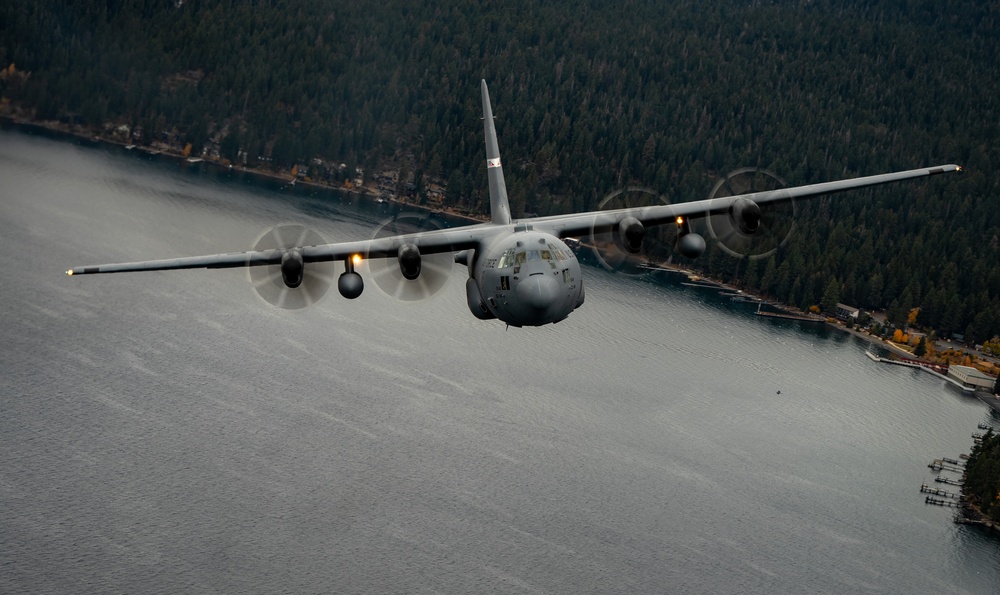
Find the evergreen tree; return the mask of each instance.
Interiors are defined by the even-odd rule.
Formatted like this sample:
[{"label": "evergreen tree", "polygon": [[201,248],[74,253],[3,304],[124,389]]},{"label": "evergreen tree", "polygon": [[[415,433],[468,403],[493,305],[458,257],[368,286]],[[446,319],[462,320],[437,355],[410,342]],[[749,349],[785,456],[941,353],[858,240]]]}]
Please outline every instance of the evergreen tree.
[{"label": "evergreen tree", "polygon": [[836,279],[830,279],[825,288],[820,304],[821,310],[827,313],[835,313],[837,304],[840,302],[840,285]]}]

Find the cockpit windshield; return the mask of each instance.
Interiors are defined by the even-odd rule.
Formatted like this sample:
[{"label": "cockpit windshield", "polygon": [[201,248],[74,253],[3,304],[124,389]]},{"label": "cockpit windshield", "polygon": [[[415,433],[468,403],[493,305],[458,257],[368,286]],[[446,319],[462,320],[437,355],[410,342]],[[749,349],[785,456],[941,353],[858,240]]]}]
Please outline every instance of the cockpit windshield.
[{"label": "cockpit windshield", "polygon": [[553,265],[557,261],[567,260],[573,257],[572,253],[560,249],[549,243],[548,249],[520,251],[515,252],[514,248],[504,252],[499,259],[497,265],[498,268],[503,268],[522,265],[527,262],[538,261],[546,261]]}]

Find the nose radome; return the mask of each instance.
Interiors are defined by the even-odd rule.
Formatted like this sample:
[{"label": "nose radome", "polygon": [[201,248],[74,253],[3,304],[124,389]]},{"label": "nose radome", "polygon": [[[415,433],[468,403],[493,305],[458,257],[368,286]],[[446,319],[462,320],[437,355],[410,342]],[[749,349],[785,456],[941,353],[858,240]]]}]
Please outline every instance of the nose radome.
[{"label": "nose radome", "polygon": [[537,311],[543,311],[553,306],[558,296],[558,284],[552,276],[541,274],[535,274],[519,282],[516,289],[516,293],[521,303]]}]

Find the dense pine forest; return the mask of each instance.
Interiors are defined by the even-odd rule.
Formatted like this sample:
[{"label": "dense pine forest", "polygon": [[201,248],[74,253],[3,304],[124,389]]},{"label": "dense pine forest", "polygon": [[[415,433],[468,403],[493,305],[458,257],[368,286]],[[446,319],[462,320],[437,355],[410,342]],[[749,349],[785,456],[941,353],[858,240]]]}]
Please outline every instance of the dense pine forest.
[{"label": "dense pine forest", "polygon": [[976,506],[979,511],[985,516],[996,522],[1000,522],[1000,434],[994,434],[991,430],[973,447],[966,465],[966,476],[962,491],[968,502]]},{"label": "dense pine forest", "polygon": [[948,163],[961,163],[966,173],[828,198],[798,207],[795,232],[788,243],[766,260],[736,260],[713,245],[697,264],[708,272],[799,307],[836,302],[885,311],[900,326],[917,307],[916,324],[981,342],[1000,333],[1000,98],[1000,2],[970,0],[822,0],[791,2],[744,0],[486,2],[281,0],[6,0],[0,6],[0,93],[5,108],[39,118],[99,127],[128,125],[146,144],[163,136],[201,147],[213,142],[224,158],[281,167],[322,162],[360,166],[369,172],[390,169],[445,181],[448,204],[483,210],[486,184],[478,82],[489,81],[514,212],[544,215],[595,208],[607,193],[631,185],[650,187],[674,203],[706,197],[716,179],[741,165],[768,168],[793,185]]}]

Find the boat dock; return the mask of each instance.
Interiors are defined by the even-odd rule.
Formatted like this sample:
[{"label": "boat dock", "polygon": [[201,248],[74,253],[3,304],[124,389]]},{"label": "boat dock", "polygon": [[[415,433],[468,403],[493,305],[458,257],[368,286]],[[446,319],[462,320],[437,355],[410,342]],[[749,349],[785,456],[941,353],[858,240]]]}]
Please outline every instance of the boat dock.
[{"label": "boat dock", "polygon": [[[934,487],[925,482],[920,485],[920,492],[926,494],[925,503],[944,507],[963,508],[962,495],[958,492],[949,491],[939,487]],[[964,481],[964,463],[957,459],[942,457],[933,460],[927,466],[936,471],[945,471],[963,474],[962,479],[955,479],[939,476],[934,478],[934,482],[957,486],[962,486]]]},{"label": "boat dock", "polygon": [[721,290],[724,287],[717,285],[713,284],[690,282],[682,282],[681,284],[682,286],[698,288],[707,289],[717,289]]},{"label": "boat dock", "polygon": [[913,368],[918,368],[922,367],[917,364],[910,362],[899,360],[895,360],[875,355],[873,352],[865,350],[865,355],[869,357],[873,361]]},{"label": "boat dock", "polygon": [[961,495],[956,493],[950,492],[940,488],[932,487],[926,484],[922,484],[920,490],[922,493],[926,493],[947,498],[951,498],[957,500],[961,499]]},{"label": "boat dock", "polygon": [[960,508],[961,504],[952,500],[947,500],[938,498],[931,496],[926,496],[925,499],[925,504],[931,504],[939,506],[956,508]]},{"label": "boat dock", "polygon": [[826,323],[825,319],[817,316],[810,316],[788,312],[781,310],[777,312],[768,312],[761,309],[766,304],[763,302],[759,302],[758,307],[755,314],[758,316],[779,319],[795,320],[807,322],[820,323]]},{"label": "boat dock", "polygon": [[801,315],[786,313],[756,311],[757,316],[779,319],[795,320],[816,323],[825,323],[825,320],[820,318],[815,318]]},{"label": "boat dock", "polygon": [[959,462],[952,459],[935,459],[927,466],[934,470],[942,470],[962,473],[965,471],[964,466],[959,463]]}]

